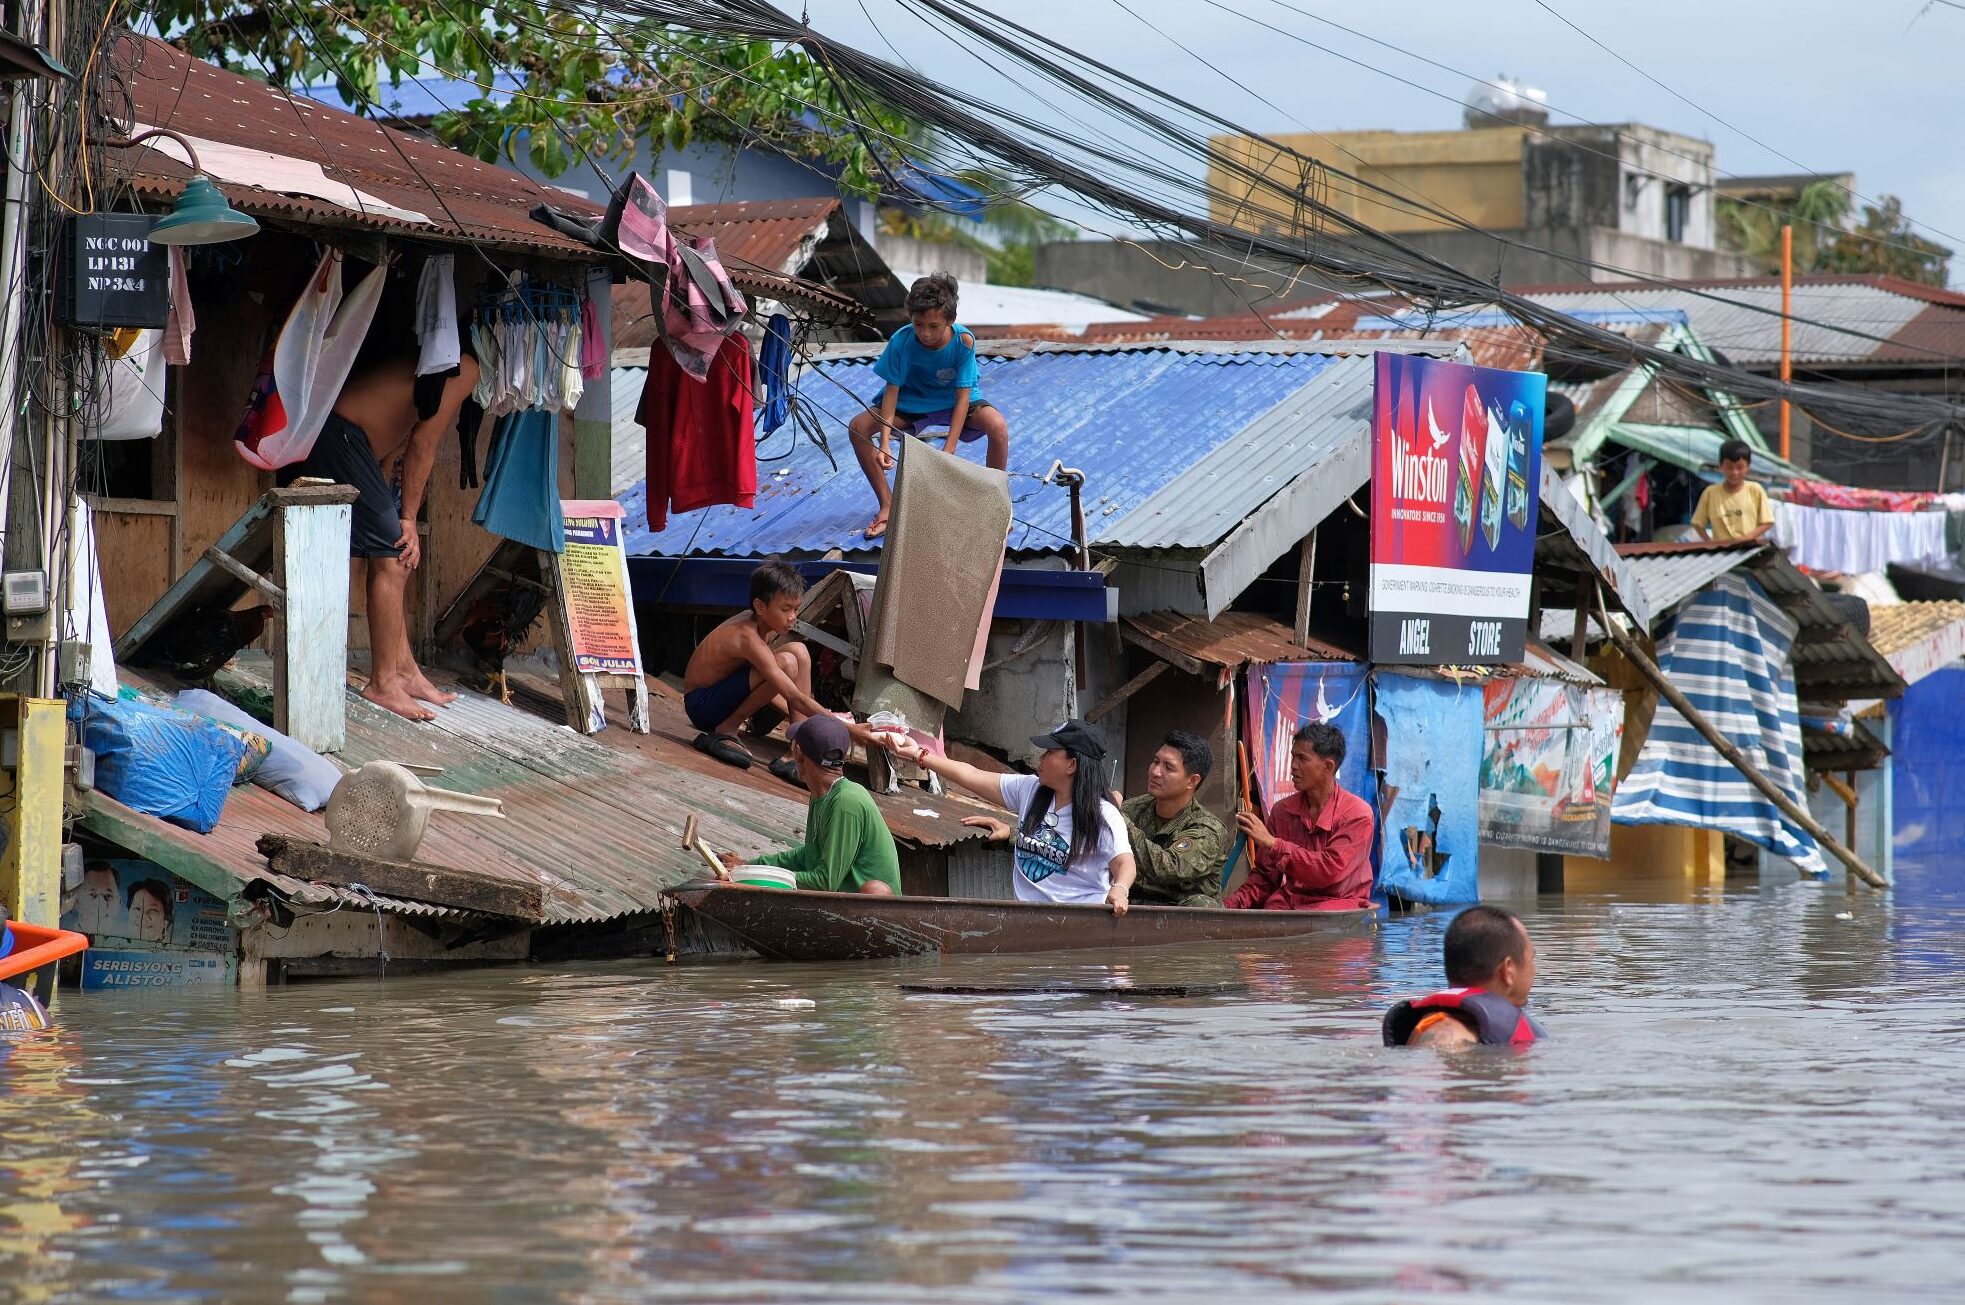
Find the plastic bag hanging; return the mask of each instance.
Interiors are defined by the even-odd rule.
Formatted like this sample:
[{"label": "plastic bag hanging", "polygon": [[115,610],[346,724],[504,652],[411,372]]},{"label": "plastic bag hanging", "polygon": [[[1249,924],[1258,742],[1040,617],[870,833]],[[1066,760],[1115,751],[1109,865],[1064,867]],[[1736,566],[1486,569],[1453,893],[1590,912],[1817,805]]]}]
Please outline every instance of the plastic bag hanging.
[{"label": "plastic bag hanging", "polygon": [[287,318],[273,352],[270,371],[262,375],[247,413],[235,436],[235,446],[243,459],[263,470],[273,470],[305,460],[345,385],[379,303],[386,279],[386,267],[378,265],[344,297],[341,272],[342,253],[329,249]]}]

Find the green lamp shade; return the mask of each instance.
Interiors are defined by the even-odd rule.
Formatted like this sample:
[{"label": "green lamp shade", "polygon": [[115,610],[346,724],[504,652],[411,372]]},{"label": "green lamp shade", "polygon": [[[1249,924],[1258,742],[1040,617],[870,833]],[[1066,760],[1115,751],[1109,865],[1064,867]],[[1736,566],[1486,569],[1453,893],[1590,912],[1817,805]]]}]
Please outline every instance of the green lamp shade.
[{"label": "green lamp shade", "polygon": [[247,237],[258,231],[259,225],[255,219],[232,208],[216,185],[207,176],[194,175],[170,213],[154,222],[150,234],[151,243],[162,245],[197,245],[226,242]]}]

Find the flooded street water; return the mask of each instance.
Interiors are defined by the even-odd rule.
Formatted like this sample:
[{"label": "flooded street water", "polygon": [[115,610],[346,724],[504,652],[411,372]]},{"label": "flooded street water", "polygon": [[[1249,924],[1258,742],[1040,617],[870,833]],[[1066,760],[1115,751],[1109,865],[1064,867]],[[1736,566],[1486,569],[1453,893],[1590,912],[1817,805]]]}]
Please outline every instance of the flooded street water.
[{"label": "flooded street water", "polygon": [[[1536,1011],[1555,1037],[1524,1055],[1393,1053],[1378,1046],[1377,1019],[1388,1000],[1437,986],[1441,915],[1269,948],[832,967],[631,963],[131,997],[64,994],[59,1031],[0,1051],[0,1296],[21,1301],[858,1300],[969,1302],[1107,1297],[1194,1299],[1744,1300],[1957,1299],[1965,1294],[1965,1065],[1957,910],[1894,915],[1882,898],[1833,885],[1731,890],[1689,900],[1548,899],[1526,918],[1540,948]],[[921,996],[898,991],[902,979],[1104,977],[1121,971],[1135,979],[1247,986],[1185,1001]]]}]

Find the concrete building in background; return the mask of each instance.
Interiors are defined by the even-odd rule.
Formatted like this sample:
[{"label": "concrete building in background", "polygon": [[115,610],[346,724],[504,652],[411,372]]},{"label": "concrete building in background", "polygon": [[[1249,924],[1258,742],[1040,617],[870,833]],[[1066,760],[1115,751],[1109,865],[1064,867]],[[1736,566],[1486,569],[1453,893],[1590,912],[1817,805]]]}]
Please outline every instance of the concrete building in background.
[{"label": "concrete building in background", "polygon": [[[1714,146],[1702,140],[1642,125],[1494,125],[1453,130],[1307,133],[1274,137],[1218,136],[1208,177],[1213,220],[1257,235],[1329,233],[1309,213],[1250,174],[1314,195],[1324,204],[1479,278],[1505,285],[1643,278],[1706,279],[1753,274],[1748,257],[1716,247]],[[1266,259],[1207,253],[1166,241],[1140,248],[1111,241],[1045,246],[1037,261],[1038,283],[1091,294],[1134,308],[1212,316],[1318,297],[1324,290]],[[1371,182],[1389,195],[1312,167],[1304,159],[1317,159]],[[1469,232],[1445,214],[1479,228]]]}]

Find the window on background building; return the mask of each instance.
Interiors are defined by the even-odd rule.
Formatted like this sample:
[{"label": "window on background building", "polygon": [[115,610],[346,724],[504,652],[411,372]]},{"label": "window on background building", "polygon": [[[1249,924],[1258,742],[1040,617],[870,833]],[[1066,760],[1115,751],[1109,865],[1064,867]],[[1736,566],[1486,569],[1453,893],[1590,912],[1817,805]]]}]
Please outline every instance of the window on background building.
[{"label": "window on background building", "polygon": [[1691,200],[1691,190],[1688,185],[1674,184],[1667,187],[1665,193],[1665,225],[1666,237],[1670,242],[1680,243],[1684,241],[1690,214]]},{"label": "window on background building", "polygon": [[1637,213],[1639,206],[1645,178],[1636,173],[1625,173],[1623,180],[1623,198],[1624,208],[1627,213]]},{"label": "window on background building", "polygon": [[691,173],[687,170],[671,169],[666,172],[666,192],[664,196],[669,207],[693,205],[693,185]]}]

